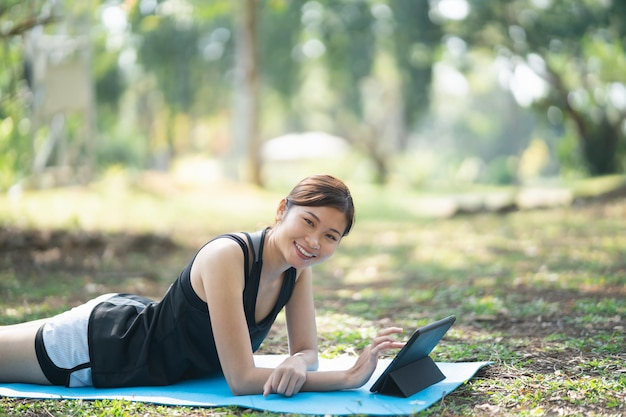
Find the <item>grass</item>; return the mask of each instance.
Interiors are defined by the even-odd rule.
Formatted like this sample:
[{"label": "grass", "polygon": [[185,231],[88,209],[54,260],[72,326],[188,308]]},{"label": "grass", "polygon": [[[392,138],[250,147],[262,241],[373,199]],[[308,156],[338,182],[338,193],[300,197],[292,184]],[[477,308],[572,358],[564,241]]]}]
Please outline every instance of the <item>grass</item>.
[{"label": "grass", "polygon": [[[315,285],[321,355],[327,357],[358,351],[379,328],[394,324],[409,331],[431,320],[455,313],[459,319],[434,353],[438,361],[490,360],[495,363],[420,416],[481,415],[577,415],[616,416],[626,414],[626,339],[626,200],[616,199],[568,207],[502,214],[483,213],[446,219],[429,219],[413,215],[420,196],[407,190],[381,189],[358,185],[352,188],[357,205],[357,226],[332,259],[316,268]],[[51,315],[105,291],[129,291],[159,298],[201,242],[222,231],[254,229],[270,222],[281,191],[267,192],[234,184],[216,184],[208,186],[182,186],[166,178],[143,178],[130,181],[119,175],[88,187],[25,193],[20,198],[0,196],[0,258],[0,325]],[[276,415],[235,408],[194,408],[166,407],[121,401],[31,401],[2,398],[0,402],[0,415],[37,416],[158,416],[163,415],[212,416],[235,415],[239,416]],[[280,319],[262,348],[263,353],[286,353],[286,335]]]}]

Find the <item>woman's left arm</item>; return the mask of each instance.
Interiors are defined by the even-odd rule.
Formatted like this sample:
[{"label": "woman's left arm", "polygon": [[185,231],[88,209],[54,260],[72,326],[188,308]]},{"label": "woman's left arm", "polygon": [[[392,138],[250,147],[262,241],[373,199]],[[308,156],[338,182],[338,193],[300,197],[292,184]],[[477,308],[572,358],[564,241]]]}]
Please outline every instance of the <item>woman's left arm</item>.
[{"label": "woman's left arm", "polygon": [[385,351],[398,349],[404,346],[405,342],[397,342],[393,336],[402,332],[401,328],[393,327],[381,330],[359,356],[351,369],[336,371],[310,372],[317,369],[318,364],[317,343],[317,333],[313,300],[311,269],[305,269],[301,274],[289,302],[286,306],[286,315],[288,332],[290,355],[285,361],[274,370],[264,385],[264,395],[277,393],[288,396],[294,395],[300,391],[329,391],[358,388],[367,382],[376,368],[379,354]]},{"label": "woman's left arm", "polygon": [[306,268],[300,273],[291,297],[285,308],[285,312],[288,336],[290,356],[298,356],[304,359],[307,366],[307,370],[317,370],[318,366],[318,345],[315,308],[314,303],[312,279],[312,273],[311,268]]},{"label": "woman's left arm", "polygon": [[292,395],[298,392],[306,380],[307,371],[313,371],[318,369],[317,332],[313,294],[311,268],[306,268],[300,272],[290,299],[286,305],[285,310],[290,356],[275,369],[265,385],[265,392],[279,392]]}]

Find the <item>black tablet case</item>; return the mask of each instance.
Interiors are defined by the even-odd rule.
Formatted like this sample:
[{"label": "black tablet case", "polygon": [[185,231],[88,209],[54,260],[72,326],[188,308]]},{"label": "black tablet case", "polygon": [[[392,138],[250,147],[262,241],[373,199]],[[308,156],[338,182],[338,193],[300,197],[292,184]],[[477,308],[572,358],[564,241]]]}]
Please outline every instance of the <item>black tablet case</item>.
[{"label": "black tablet case", "polygon": [[[424,331],[423,328],[417,330],[414,342],[420,343],[420,337],[426,337],[427,339],[424,352],[417,352],[418,358],[403,366],[388,373],[384,378],[378,392],[382,394],[401,397],[408,397],[446,378],[433,360],[429,355],[432,350],[454,322],[455,318],[451,316],[425,327],[435,326],[436,328],[431,331]],[[443,327],[437,328],[440,322],[445,324]]]}]

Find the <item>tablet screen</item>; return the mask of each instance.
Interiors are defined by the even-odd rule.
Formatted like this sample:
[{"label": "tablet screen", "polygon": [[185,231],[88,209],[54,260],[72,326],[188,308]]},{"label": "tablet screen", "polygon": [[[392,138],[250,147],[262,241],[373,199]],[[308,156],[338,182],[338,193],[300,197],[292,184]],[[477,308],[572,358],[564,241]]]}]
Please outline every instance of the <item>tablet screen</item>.
[{"label": "tablet screen", "polygon": [[450,316],[419,328],[415,331],[407,343],[398,353],[389,365],[372,386],[369,391],[375,392],[378,391],[389,373],[401,368],[426,356],[428,356],[456,320],[455,316]]}]

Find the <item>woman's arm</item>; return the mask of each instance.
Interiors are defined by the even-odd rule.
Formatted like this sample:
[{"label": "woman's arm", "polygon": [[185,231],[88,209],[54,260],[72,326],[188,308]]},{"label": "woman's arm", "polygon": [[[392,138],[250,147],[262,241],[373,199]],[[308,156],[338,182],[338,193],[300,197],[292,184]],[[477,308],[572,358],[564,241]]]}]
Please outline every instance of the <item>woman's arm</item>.
[{"label": "woman's arm", "polygon": [[[403,332],[401,328],[392,327],[380,331],[369,346],[365,348],[353,366],[347,370],[331,371],[307,372],[305,381],[300,391],[332,391],[358,388],[365,384],[371,377],[376,368],[379,354],[384,351],[401,348],[406,344],[403,342],[397,342],[392,335]],[[277,391],[272,391],[271,387],[266,384],[264,391],[264,396]]]},{"label": "woman's arm", "polygon": [[272,373],[264,385],[264,394],[274,392],[289,396],[299,392],[307,378],[307,371],[317,370],[318,364],[317,341],[317,334],[312,286],[312,274],[310,268],[304,268],[299,274],[292,294],[285,308],[285,312],[288,334],[290,356],[281,363]]},{"label": "woman's arm", "polygon": [[358,388],[367,382],[376,368],[379,353],[386,350],[401,348],[405,343],[396,342],[391,336],[403,330],[398,328],[391,328],[381,331],[373,341],[358,358],[354,366],[348,370],[337,371],[309,372],[316,370],[318,365],[317,340],[317,331],[316,327],[312,285],[312,274],[310,268],[306,268],[300,274],[291,297],[286,307],[286,316],[288,332],[290,355],[285,361],[274,370],[264,385],[263,394],[277,393],[290,396],[302,390],[307,391],[332,391],[336,390]]},{"label": "woman's arm", "polygon": [[207,245],[198,253],[191,270],[192,285],[196,293],[207,302],[211,321],[212,329],[219,359],[226,380],[234,395],[261,393],[263,385],[273,370],[255,367],[250,338],[245,315],[242,296],[245,283],[243,264],[244,258],[240,246],[228,239],[217,239]]},{"label": "woman's arm", "polygon": [[289,301],[285,307],[285,313],[288,335],[290,355],[299,355],[306,360],[307,370],[317,370],[318,364],[318,351],[317,336],[316,317],[314,303],[312,279],[312,272],[310,267],[304,269],[299,275],[295,285],[294,290]]},{"label": "woman's arm", "polygon": [[[244,289],[243,254],[240,247],[230,240],[218,239],[205,246],[198,254],[192,267],[191,275],[192,285],[197,294],[207,302],[217,351],[224,375],[229,386],[234,395],[263,394],[276,393],[289,396],[302,390],[311,391],[327,391],[358,388],[368,381],[375,369],[379,353],[385,350],[399,348],[404,344],[396,342],[390,337],[394,333],[399,333],[401,329],[393,328],[382,331],[358,358],[354,366],[347,371],[312,372],[306,370],[315,368],[317,364],[316,337],[311,336],[316,333],[314,325],[306,330],[296,329],[298,321],[304,323],[311,320],[310,313],[298,314],[297,303],[290,299],[289,338],[291,356],[276,369],[264,368],[257,368],[254,363],[254,359],[244,311],[242,294]],[[302,287],[294,288],[295,300],[310,292],[311,281],[305,274]],[[312,297],[309,306],[305,310],[312,308]]]}]

